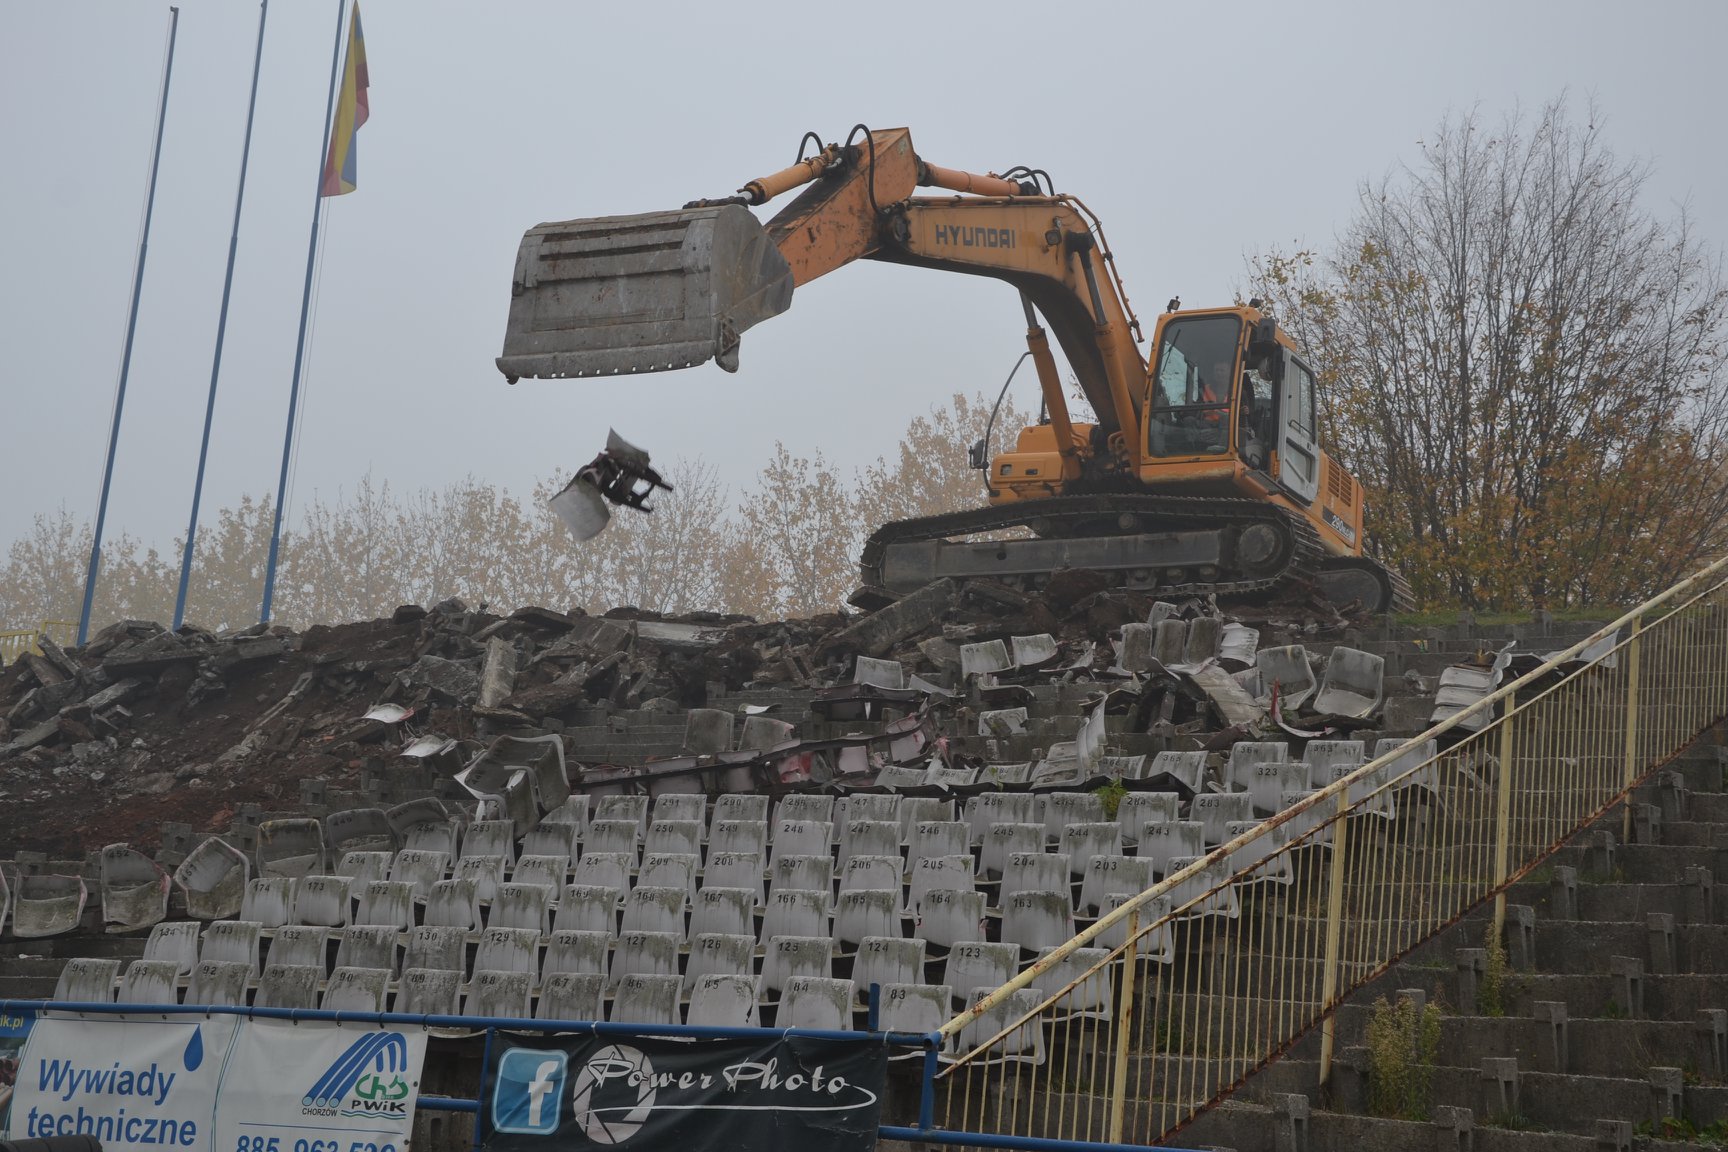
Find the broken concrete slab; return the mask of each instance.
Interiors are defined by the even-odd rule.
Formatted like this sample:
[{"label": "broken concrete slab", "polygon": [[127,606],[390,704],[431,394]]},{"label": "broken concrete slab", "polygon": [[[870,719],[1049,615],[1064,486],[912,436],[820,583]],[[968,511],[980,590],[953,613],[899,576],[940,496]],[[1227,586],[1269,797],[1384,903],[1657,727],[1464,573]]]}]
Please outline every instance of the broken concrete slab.
[{"label": "broken concrete slab", "polygon": [[496,708],[513,693],[518,661],[517,650],[508,642],[496,636],[486,641],[485,657],[480,678],[478,701],[481,707]]},{"label": "broken concrete slab", "polygon": [[883,656],[897,643],[939,623],[944,613],[953,603],[958,593],[958,585],[954,580],[945,578],[934,582],[874,613],[868,615],[828,637],[822,646],[823,651],[858,652],[871,656]]}]

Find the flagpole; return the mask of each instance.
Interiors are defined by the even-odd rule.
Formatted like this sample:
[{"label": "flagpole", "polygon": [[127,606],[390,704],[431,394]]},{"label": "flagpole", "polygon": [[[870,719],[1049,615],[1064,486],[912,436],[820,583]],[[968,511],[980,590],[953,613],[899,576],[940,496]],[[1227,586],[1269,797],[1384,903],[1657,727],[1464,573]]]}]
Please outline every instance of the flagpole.
[{"label": "flagpole", "polygon": [[137,256],[120,372],[112,416],[109,441],[76,641],[82,647],[87,640],[100,561],[101,549],[133,346],[149,239],[176,40],[179,9],[171,6],[169,37],[159,99],[159,109],[148,184],[144,220]]},{"label": "flagpole", "polygon": [[182,626],[194,551],[202,486],[205,474],[230,298],[252,131],[268,4],[268,0],[260,0],[260,17],[233,224],[228,254],[198,466],[173,619],[172,627],[176,632]]},{"label": "flagpole", "polygon": [[315,188],[315,206],[312,221],[291,385],[290,399],[261,607],[260,623],[270,621],[280,541],[302,369],[323,194],[322,182],[338,78],[345,0],[337,0],[337,18],[327,99],[326,121],[320,141],[319,178]]}]

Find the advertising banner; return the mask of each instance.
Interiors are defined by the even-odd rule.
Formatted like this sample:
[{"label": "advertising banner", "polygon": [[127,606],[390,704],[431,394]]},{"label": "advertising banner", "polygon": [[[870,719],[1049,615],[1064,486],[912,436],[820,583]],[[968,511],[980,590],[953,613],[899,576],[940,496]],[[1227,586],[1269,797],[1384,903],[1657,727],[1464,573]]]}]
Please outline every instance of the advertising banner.
[{"label": "advertising banner", "polygon": [[0,1132],[5,1132],[23,1047],[35,1018],[34,1012],[0,1013]]},{"label": "advertising banner", "polygon": [[485,1152],[534,1152],[616,1145],[683,1152],[867,1152],[875,1146],[886,1073],[887,1050],[880,1042],[778,1037],[763,1041],[582,1037],[522,1037],[497,1035],[481,1096]]},{"label": "advertising banner", "polygon": [[215,1152],[404,1152],[408,1147],[426,1046],[425,1030],[325,1022],[247,1019],[235,1038],[215,1110]]},{"label": "advertising banner", "polygon": [[228,1016],[140,1019],[117,1016],[63,1018],[52,1015],[36,1020],[20,1056],[7,1132],[11,1139],[39,1139],[53,1136],[90,1135],[101,1142],[106,1152],[160,1152],[164,1149],[191,1149],[212,1152],[212,1121],[223,1063],[236,1030],[237,1018]]}]

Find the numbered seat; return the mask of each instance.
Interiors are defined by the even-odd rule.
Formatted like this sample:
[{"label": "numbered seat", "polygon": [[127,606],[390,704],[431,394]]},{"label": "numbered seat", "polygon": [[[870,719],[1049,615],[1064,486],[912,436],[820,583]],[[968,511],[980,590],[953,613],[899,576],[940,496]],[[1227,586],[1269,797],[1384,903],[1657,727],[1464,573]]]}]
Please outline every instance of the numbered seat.
[{"label": "numbered seat", "polygon": [[455,928],[464,931],[477,931],[482,924],[478,896],[478,882],[472,878],[439,880],[430,890],[423,915],[423,923],[431,926]]},{"label": "numbered seat", "polygon": [[1167,751],[1156,754],[1148,771],[1148,777],[1154,781],[1160,780],[1177,785],[1185,794],[1190,796],[1203,790],[1206,783],[1206,753],[1202,751],[1187,752],[1175,751]]},{"label": "numbered seat", "polygon": [[697,886],[697,875],[700,865],[700,857],[694,854],[650,852],[644,855],[637,881],[637,886],[660,887],[675,887],[683,890],[687,901],[694,896]]},{"label": "numbered seat", "polygon": [[914,872],[921,860],[966,854],[970,854],[970,828],[964,821],[924,821],[913,826],[911,837],[907,847],[907,871]]},{"label": "numbered seat", "polygon": [[534,884],[546,886],[552,890],[551,905],[555,906],[559,896],[569,880],[570,857],[561,855],[524,855],[519,858],[510,880],[518,884]]},{"label": "numbered seat", "polygon": [[513,862],[515,855],[515,839],[514,822],[510,820],[478,820],[469,824],[462,838],[461,857],[465,859],[476,857],[497,857],[507,863]]},{"label": "numbered seat", "polygon": [[1281,647],[1263,648],[1256,653],[1255,664],[1259,671],[1263,691],[1269,696],[1276,692],[1279,706],[1284,712],[1296,710],[1316,692],[1317,684],[1305,648],[1299,644]]},{"label": "numbered seat", "polygon": [[293,922],[296,879],[278,875],[255,877],[248,881],[239,914],[240,919],[259,923],[264,930],[272,930]]},{"label": "numbered seat", "polygon": [[681,942],[684,937],[687,894],[684,888],[652,887],[639,885],[625,895],[621,932],[626,935],[633,933],[671,933]]},{"label": "numbered seat", "polygon": [[627,858],[633,866],[638,856],[643,831],[642,826],[633,820],[605,819],[598,818],[590,822],[583,838],[584,856],[591,854],[621,855]]},{"label": "numbered seat", "polygon": [[1233,821],[1246,821],[1253,817],[1253,801],[1251,795],[1245,792],[1205,793],[1194,796],[1190,808],[1190,819],[1201,824],[1203,841],[1208,846],[1216,846],[1225,842],[1225,825]]},{"label": "numbered seat", "polygon": [[852,980],[827,977],[796,976],[786,979],[776,1019],[776,1027],[836,1030],[850,1030],[854,985]]},{"label": "numbered seat", "polygon": [[825,853],[805,856],[781,855],[777,857],[770,871],[770,902],[774,892],[791,889],[826,892],[832,892],[833,868],[833,858]]},{"label": "numbered seat", "polygon": [[535,828],[525,834],[519,844],[519,868],[522,859],[530,857],[563,857],[568,868],[569,861],[577,858],[582,825],[552,821],[552,813],[548,813]]},{"label": "numbered seat", "polygon": [[787,795],[781,798],[775,812],[775,821],[805,821],[833,824],[834,796],[808,793]]},{"label": "numbered seat", "polygon": [[651,821],[672,820],[705,822],[707,814],[707,799],[701,792],[691,793],[664,793],[654,798],[651,810]]},{"label": "numbered seat", "polygon": [[387,814],[403,848],[419,851],[434,851],[444,854],[447,859],[455,859],[459,854],[463,823],[446,815],[437,815],[435,810],[425,808],[398,816],[405,809],[424,802],[440,806],[435,799],[423,798],[390,809]]},{"label": "numbered seat", "polygon": [[901,913],[898,892],[865,890],[843,893],[837,905],[832,930],[840,955],[852,955],[865,937],[899,935]]},{"label": "numbered seat", "polygon": [[246,1003],[246,990],[256,972],[255,965],[240,961],[202,960],[193,968],[184,997],[184,1004],[220,1007],[244,1007]]},{"label": "numbered seat", "polygon": [[898,823],[898,811],[902,798],[898,793],[853,793],[838,800],[834,808],[836,825],[843,829],[846,824],[861,821]]},{"label": "numbered seat", "polygon": [[234,916],[238,911],[251,870],[248,856],[219,837],[211,836],[200,842],[175,870],[173,880],[182,891],[188,915],[200,920],[211,920]]},{"label": "numbered seat", "polygon": [[[1169,915],[1172,905],[1168,894],[1150,898],[1139,912],[1138,939],[1134,950],[1137,957],[1153,962],[1166,964],[1173,963],[1175,956],[1173,926],[1168,922],[1161,922]],[[1103,929],[1095,939],[1097,944],[1110,949],[1121,949],[1127,946],[1129,935],[1128,919],[1124,919]],[[1110,896],[1103,911],[1108,914],[1136,897],[1126,893],[1117,893]]]},{"label": "numbered seat", "polygon": [[1150,861],[1155,874],[1161,877],[1169,872],[1169,862],[1172,858],[1200,855],[1204,845],[1204,826],[1196,821],[1178,821],[1142,824],[1136,854],[1138,858]]},{"label": "numbered seat", "polygon": [[350,851],[363,850],[391,853],[400,846],[396,843],[394,830],[385,811],[381,808],[369,807],[332,812],[324,819],[324,841],[330,852],[339,855]]},{"label": "numbered seat", "polygon": [[1378,712],[1384,698],[1384,658],[1378,655],[1339,645],[1328,656],[1325,671],[1313,703],[1314,711],[1323,714],[1366,717]]},{"label": "numbered seat", "polygon": [[781,889],[770,894],[764,914],[759,937],[766,945],[774,936],[827,937],[829,933],[829,893],[825,891],[790,889]]},{"label": "numbered seat", "polygon": [[1039,823],[1036,810],[1037,797],[1033,794],[992,791],[967,797],[964,803],[964,819],[968,826],[971,843],[975,846],[982,845],[990,827],[995,824]]},{"label": "numbered seat", "polygon": [[556,975],[568,973],[589,973],[604,977],[608,969],[612,936],[604,932],[562,930],[553,933],[548,941],[541,967],[541,980],[542,986]]},{"label": "numbered seat", "polygon": [[[400,940],[400,929],[393,925],[355,925],[345,931],[338,946],[335,961],[335,967],[361,967],[382,969],[394,974],[397,970],[397,951]],[[321,974],[324,968],[321,960],[318,966]]]},{"label": "numbered seat", "polygon": [[1155,883],[1152,860],[1120,855],[1095,855],[1089,860],[1081,888],[1078,911],[1089,916],[1100,915],[1107,905],[1109,897],[1117,893],[1137,894]]},{"label": "numbered seat", "polygon": [[[913,831],[918,823],[954,821],[955,815],[955,805],[954,800],[928,797],[902,797],[897,814],[901,829],[901,845],[910,845]],[[925,783],[921,772],[918,784]]]},{"label": "numbered seat", "polygon": [[462,1014],[467,1016],[518,1019],[528,1019],[531,1015],[532,975],[519,971],[476,970],[463,997]]},{"label": "numbered seat", "polygon": [[678,952],[682,935],[668,932],[626,932],[619,936],[614,947],[609,979],[614,988],[628,976],[677,974],[678,970]]},{"label": "numbered seat", "polygon": [[199,955],[200,961],[244,963],[247,967],[249,979],[255,979],[259,971],[261,928],[256,922],[238,921],[216,921],[205,927],[203,943]]},{"label": "numbered seat", "polygon": [[129,963],[121,979],[116,1001],[123,1004],[153,1005],[174,1004],[178,1002],[178,966],[175,960],[154,960],[138,959]]},{"label": "numbered seat", "polygon": [[535,1008],[535,1019],[544,1021],[596,1022],[604,1019],[605,976],[588,973],[567,973],[552,974],[543,984]]},{"label": "numbered seat", "polygon": [[756,942],[753,936],[742,934],[704,933],[693,937],[686,966],[686,976],[693,983],[698,977],[711,974],[750,975],[755,971]]},{"label": "numbered seat", "polygon": [[272,964],[265,967],[254,998],[254,1006],[260,1008],[295,1009],[316,1009],[318,1005],[318,988],[325,975],[322,965],[315,967]]},{"label": "numbered seat", "polygon": [[644,854],[659,853],[682,854],[700,856],[704,827],[700,819],[688,820],[656,819],[649,826],[643,848]]},{"label": "numbered seat", "polygon": [[553,888],[546,885],[510,882],[498,886],[487,921],[488,927],[530,929],[543,936],[550,932]]},{"label": "numbered seat", "polygon": [[948,948],[961,944],[985,939],[986,898],[984,893],[974,891],[932,890],[924,894],[914,926],[914,935],[936,946]]},{"label": "numbered seat", "polygon": [[350,921],[352,912],[351,881],[344,876],[305,876],[296,882],[295,899],[292,920],[298,924],[338,928],[345,927]]},{"label": "numbered seat", "polygon": [[1422,788],[1438,799],[1440,787],[1439,766],[1436,760],[1436,741],[1432,739],[1418,743],[1397,738],[1385,738],[1377,741],[1374,750],[1374,759],[1396,754],[1396,759],[1388,766],[1388,777],[1395,792],[1414,787]]},{"label": "numbered seat", "polygon": [[752,892],[754,904],[760,905],[764,903],[765,879],[762,854],[754,852],[731,852],[711,851],[703,876],[703,887],[742,888]]},{"label": "numbered seat", "polygon": [[404,971],[398,984],[392,1011],[405,1014],[454,1016],[459,1014],[463,972],[448,970],[410,969]]},{"label": "numbered seat", "polygon": [[329,977],[318,1006],[324,1011],[353,1012],[384,1012],[387,1003],[390,974],[381,970],[346,967],[336,969]]},{"label": "numbered seat", "polygon": [[[926,985],[916,980],[882,984],[878,1015],[878,1027],[885,1032],[928,1035],[937,1031],[952,1017],[952,991],[947,985]],[[924,1058],[922,1052],[890,1049],[890,1061]]]},{"label": "numbered seat", "polygon": [[397,852],[393,860],[388,879],[395,881],[404,881],[412,884],[414,901],[423,905],[430,896],[432,886],[445,878],[449,865],[449,858],[442,852],[423,850],[404,849]]},{"label": "numbered seat", "polygon": [[615,989],[610,1018],[611,1022],[653,1025],[673,1025],[681,1023],[679,1001],[683,979],[676,973],[632,974],[619,981]]},{"label": "numbered seat", "polygon": [[819,937],[782,935],[770,938],[763,956],[761,994],[765,1002],[777,1001],[786,982],[796,976],[831,977],[833,942],[826,934]]},{"label": "numbered seat", "polygon": [[57,981],[53,999],[62,1002],[97,1003],[113,1003],[120,966],[119,959],[98,959],[76,958],[68,961],[61,971]]},{"label": "numbered seat", "polygon": [[[1016,943],[988,943],[977,941],[959,944],[951,948],[942,966],[941,983],[970,994],[973,989],[981,988],[991,992],[1009,981],[1018,971],[1020,963],[1020,949]],[[955,1012],[964,1009],[968,1004],[958,1003],[950,1006]]]},{"label": "numbered seat", "polygon": [[808,856],[828,853],[832,833],[832,825],[827,822],[811,820],[781,819],[774,825],[771,847],[771,860],[784,856]]},{"label": "numbered seat", "polygon": [[198,959],[199,924],[194,921],[167,921],[152,926],[142,957],[145,961],[174,961],[178,977],[188,975]]},{"label": "numbered seat", "polygon": [[409,932],[402,965],[404,972],[414,969],[466,972],[465,948],[467,935],[466,929],[454,927],[420,925]]},{"label": "numbered seat", "polygon": [[1115,821],[1073,824],[1064,828],[1061,840],[1061,853],[1068,856],[1072,878],[1084,878],[1089,863],[1094,856],[1119,856],[1122,851],[1120,827]]},{"label": "numbered seat", "polygon": [[526,973],[532,981],[539,973],[539,946],[541,935],[537,930],[525,928],[489,928],[481,932],[473,963],[473,972],[477,974],[483,971]]},{"label": "numbered seat", "polygon": [[1322,788],[1366,763],[1366,744],[1358,740],[1312,740],[1305,746],[1302,759],[1310,768],[1310,787]]},{"label": "numbered seat", "polygon": [[[1016,1021],[1031,1014],[1045,996],[1040,988],[1034,987],[1015,991],[964,1027],[957,1038],[956,1052],[963,1054],[997,1036]],[[1033,1016],[993,1045],[985,1055],[974,1058],[974,1063],[985,1066],[1010,1063],[1043,1064],[1045,1057],[1043,1028],[1037,1016]],[[968,990],[974,1003],[997,989],[993,986],[981,986]]]},{"label": "numbered seat", "polygon": [[1019,944],[1024,951],[1033,952],[1061,944],[1076,935],[1071,899],[1065,888],[1062,892],[1034,891],[1013,891],[1003,897],[1000,940]]},{"label": "numbered seat", "polygon": [[1250,765],[1247,769],[1247,792],[1254,815],[1264,817],[1271,816],[1282,810],[1282,797],[1289,792],[1307,791],[1310,787],[1310,765],[1302,761],[1272,761]]},{"label": "numbered seat", "polygon": [[728,853],[753,853],[765,857],[767,852],[768,826],[765,821],[745,820],[716,820],[709,830],[709,848],[711,854]]},{"label": "numbered seat", "polygon": [[759,978],[749,974],[710,973],[699,977],[690,977],[685,981],[691,994],[686,1023],[696,1026],[752,1028],[758,1026],[757,1009],[759,994]]},{"label": "numbered seat", "polygon": [[1010,895],[1017,892],[1040,891],[1057,893],[1070,892],[1070,865],[1065,853],[1036,852],[1032,853],[1013,853],[1008,857],[1000,889],[998,907],[1004,907]]},{"label": "numbered seat", "polygon": [[309,818],[282,818],[264,821],[258,825],[258,840],[255,854],[259,875],[270,877],[296,877],[324,872],[326,856],[323,822]]},{"label": "numbered seat", "polygon": [[602,797],[597,801],[592,821],[629,821],[635,823],[640,831],[645,831],[649,820],[649,797],[640,795],[616,795]]},{"label": "numbered seat", "polygon": [[354,920],[355,925],[376,926],[388,926],[402,932],[414,925],[413,884],[403,881],[374,880],[368,883],[361,892]]},{"label": "numbered seat", "polygon": [[606,886],[622,891],[630,887],[630,875],[635,866],[636,860],[632,854],[607,852],[587,852],[574,863],[571,874],[572,884],[582,886]]},{"label": "numbered seat", "polygon": [[267,959],[271,963],[293,966],[316,966],[322,974],[327,968],[329,929],[321,926],[283,926],[270,940]]},{"label": "numbered seat", "polygon": [[618,930],[618,909],[621,899],[621,888],[602,885],[572,884],[565,887],[554,917],[554,930],[600,931],[614,938]]},{"label": "numbered seat", "polygon": [[841,870],[840,893],[842,897],[848,892],[874,890],[891,892],[898,898],[903,882],[901,859],[897,853],[893,855],[871,856],[854,856],[846,860]]},{"label": "numbered seat", "polygon": [[906,908],[907,914],[916,917],[927,894],[932,890],[965,891],[971,890],[975,887],[974,858],[968,853],[922,858],[914,866],[909,876]]},{"label": "numbered seat", "polygon": [[1045,828],[1046,842],[1053,846],[1061,843],[1063,831],[1069,824],[1102,822],[1104,818],[1102,797],[1089,792],[1053,792],[1040,797],[1041,820]]},{"label": "numbered seat", "polygon": [[394,856],[389,852],[365,849],[343,852],[332,874],[346,878],[349,895],[356,900],[364,887],[369,881],[386,879]]},{"label": "numbered seat", "polygon": [[754,938],[753,923],[755,896],[749,889],[737,888],[703,887],[697,894],[692,906],[689,933],[692,940],[704,933],[744,934]]},{"label": "numbered seat", "polygon": [[842,864],[857,856],[892,856],[898,861],[901,847],[900,826],[896,820],[860,820],[851,821],[841,826],[839,850],[839,858]]},{"label": "numbered seat", "polygon": [[886,986],[900,984],[919,983],[924,979],[925,941],[918,938],[902,938],[895,935],[867,936],[860,941],[852,972],[859,996],[866,997],[871,984]]},{"label": "numbered seat", "polygon": [[742,821],[766,823],[769,809],[769,797],[764,794],[723,794],[715,799],[711,816],[711,825],[723,821]]},{"label": "numbered seat", "polygon": [[1173,792],[1134,792],[1120,798],[1117,817],[1124,850],[1137,846],[1141,827],[1148,823],[1168,823],[1179,819],[1179,797]]},{"label": "numbered seat", "polygon": [[1000,823],[992,825],[986,830],[980,851],[980,864],[987,878],[999,880],[1006,869],[1009,857],[1016,854],[1041,853],[1045,844],[1044,827],[1041,822],[1031,823]]},{"label": "numbered seat", "polygon": [[1223,780],[1225,791],[1244,791],[1248,789],[1253,775],[1252,768],[1257,765],[1288,761],[1289,747],[1282,741],[1262,742],[1243,741],[1230,746],[1226,762]]}]

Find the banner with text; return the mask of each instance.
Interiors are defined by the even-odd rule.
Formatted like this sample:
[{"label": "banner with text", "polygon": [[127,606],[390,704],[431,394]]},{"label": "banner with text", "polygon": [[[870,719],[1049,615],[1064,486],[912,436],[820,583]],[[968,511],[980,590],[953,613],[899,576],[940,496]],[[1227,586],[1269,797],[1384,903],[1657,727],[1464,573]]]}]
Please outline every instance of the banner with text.
[{"label": "banner with text", "polygon": [[426,1047],[425,1030],[321,1022],[250,1019],[236,1036],[216,1102],[214,1152],[404,1152],[408,1147]]},{"label": "banner with text", "polygon": [[494,1044],[481,1099],[485,1152],[550,1152],[555,1149],[618,1145],[686,1152],[808,1152],[866,1152],[875,1147],[886,1074],[887,1049],[879,1042],[780,1037],[762,1041],[582,1037],[530,1038],[499,1035]]},{"label": "banner with text", "polygon": [[105,1152],[159,1152],[166,1148],[213,1152],[211,1125],[222,1068],[239,1020],[231,1016],[137,1019],[118,1016],[71,1018],[48,1016],[36,1020],[20,1056],[7,1131],[11,1139],[40,1139],[54,1136],[89,1135],[102,1142]]},{"label": "banner with text", "polygon": [[0,1132],[5,1131],[12,1097],[14,1092],[23,1048],[35,1019],[35,1012],[22,1011],[14,1013],[0,1013]]}]

